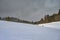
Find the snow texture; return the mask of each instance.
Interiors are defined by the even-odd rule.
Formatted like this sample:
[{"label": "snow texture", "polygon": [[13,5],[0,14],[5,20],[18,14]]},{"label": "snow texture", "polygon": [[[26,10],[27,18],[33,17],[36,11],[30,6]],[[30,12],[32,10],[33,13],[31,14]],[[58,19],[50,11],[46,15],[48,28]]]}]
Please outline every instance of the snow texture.
[{"label": "snow texture", "polygon": [[44,24],[40,24],[37,26],[49,27],[50,28],[59,29],[60,31],[60,21],[56,22],[53,22]]},{"label": "snow texture", "polygon": [[60,40],[60,30],[58,29],[51,28],[38,26],[37,25],[33,25],[21,23],[10,22],[4,21],[0,21],[0,40]]}]

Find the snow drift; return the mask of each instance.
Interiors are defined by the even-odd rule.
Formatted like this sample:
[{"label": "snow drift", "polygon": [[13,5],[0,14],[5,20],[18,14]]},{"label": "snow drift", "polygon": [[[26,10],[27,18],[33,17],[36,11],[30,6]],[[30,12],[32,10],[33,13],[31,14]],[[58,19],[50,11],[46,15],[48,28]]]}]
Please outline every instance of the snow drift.
[{"label": "snow drift", "polygon": [[0,21],[0,40],[60,40],[60,30],[46,27],[42,27],[40,26],[27,24],[21,23],[10,22],[4,21]]}]

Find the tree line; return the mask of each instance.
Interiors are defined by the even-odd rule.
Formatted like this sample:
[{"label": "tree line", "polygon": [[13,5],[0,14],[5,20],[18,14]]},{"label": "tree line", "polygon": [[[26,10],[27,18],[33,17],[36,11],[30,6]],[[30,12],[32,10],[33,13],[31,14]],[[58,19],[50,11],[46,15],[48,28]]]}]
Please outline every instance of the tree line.
[{"label": "tree line", "polygon": [[16,22],[24,23],[33,24],[37,24],[48,23],[58,21],[60,21],[60,8],[58,14],[54,14],[50,16],[49,15],[45,15],[43,19],[42,17],[41,20],[34,22],[32,21],[22,20],[18,18],[12,17],[8,17],[10,16],[2,18],[0,16],[0,20],[3,20]]},{"label": "tree line", "polygon": [[43,19],[42,17],[41,20],[34,23],[37,24],[48,23],[58,21],[60,21],[60,8],[58,14],[57,13],[50,16],[49,15],[45,15]]}]

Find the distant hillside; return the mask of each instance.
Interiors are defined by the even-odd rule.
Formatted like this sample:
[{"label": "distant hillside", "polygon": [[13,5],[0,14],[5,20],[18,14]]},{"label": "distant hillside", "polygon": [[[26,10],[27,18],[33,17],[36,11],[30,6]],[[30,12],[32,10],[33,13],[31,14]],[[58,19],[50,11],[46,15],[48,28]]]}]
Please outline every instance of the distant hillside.
[{"label": "distant hillside", "polygon": [[60,8],[58,14],[54,14],[50,16],[48,15],[47,15],[43,18],[41,18],[41,20],[34,23],[37,24],[48,23],[58,21],[60,21]]},{"label": "distant hillside", "polygon": [[17,18],[11,17],[8,16],[8,17],[1,18],[0,16],[0,20],[10,21],[15,22],[25,23],[34,24],[32,20],[32,23],[31,21],[23,20]]},{"label": "distant hillside", "polygon": [[43,18],[40,19],[42,20],[34,22],[32,21],[23,20],[13,17],[9,17],[1,18],[0,16],[0,20],[12,21],[15,22],[26,23],[33,24],[37,24],[48,23],[58,21],[60,21],[60,8],[58,14],[54,14],[50,16],[49,15],[45,15],[45,17]]}]

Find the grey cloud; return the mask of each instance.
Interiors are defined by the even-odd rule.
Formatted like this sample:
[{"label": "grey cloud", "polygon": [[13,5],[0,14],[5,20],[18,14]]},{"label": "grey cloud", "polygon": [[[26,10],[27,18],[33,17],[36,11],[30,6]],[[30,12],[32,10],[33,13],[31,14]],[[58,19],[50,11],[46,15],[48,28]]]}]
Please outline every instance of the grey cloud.
[{"label": "grey cloud", "polygon": [[59,5],[58,0],[46,0],[45,7],[52,8],[60,6],[58,5],[58,3]]},{"label": "grey cloud", "polygon": [[0,0],[0,15],[1,17],[10,16],[19,18],[32,21],[33,19],[33,21],[37,21],[41,19],[39,18],[41,18],[45,15],[50,14],[50,15],[54,13],[55,12],[57,12],[60,7],[60,3],[59,5],[60,0]]}]

